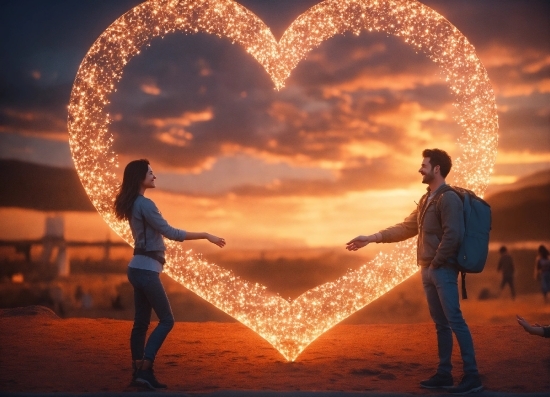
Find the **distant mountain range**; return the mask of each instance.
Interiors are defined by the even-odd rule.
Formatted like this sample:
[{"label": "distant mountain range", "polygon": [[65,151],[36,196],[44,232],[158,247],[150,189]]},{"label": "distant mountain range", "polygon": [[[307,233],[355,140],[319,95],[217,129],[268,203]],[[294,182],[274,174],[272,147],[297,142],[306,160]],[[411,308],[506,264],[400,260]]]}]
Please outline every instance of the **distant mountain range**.
[{"label": "distant mountain range", "polygon": [[[0,160],[0,207],[15,207],[31,209],[42,211],[96,211],[86,194],[74,169],[53,167],[12,160]],[[550,169],[520,179],[506,190],[489,195],[485,200],[492,206],[493,224],[491,235],[491,241],[550,241]]]},{"label": "distant mountain range", "polygon": [[497,241],[550,241],[550,169],[522,178],[512,185],[509,190],[501,191],[486,197],[486,201],[491,205],[493,219],[490,240]]},{"label": "distant mountain range", "polygon": [[96,211],[86,193],[74,169],[53,167],[14,160],[0,160],[0,207],[15,207],[45,211]]}]

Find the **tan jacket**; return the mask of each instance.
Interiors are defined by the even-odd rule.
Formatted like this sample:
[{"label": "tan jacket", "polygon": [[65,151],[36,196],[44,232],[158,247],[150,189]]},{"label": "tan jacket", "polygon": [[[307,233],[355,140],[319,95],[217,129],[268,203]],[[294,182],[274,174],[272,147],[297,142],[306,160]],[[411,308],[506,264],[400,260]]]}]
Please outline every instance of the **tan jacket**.
[{"label": "tan jacket", "polygon": [[[429,201],[424,209],[425,204],[430,192],[428,187],[428,192],[422,197],[417,207],[403,222],[380,231],[382,238],[382,243],[391,243],[405,240],[418,235],[417,252],[417,265],[424,267],[432,266],[437,268],[444,264],[457,264],[456,258],[464,230],[463,207],[462,200],[454,191],[447,191],[438,199]],[[439,194],[437,193],[447,185],[443,184],[436,190],[434,198]],[[424,211],[426,211],[422,222],[421,219]],[[440,213],[440,221],[437,213]]]}]

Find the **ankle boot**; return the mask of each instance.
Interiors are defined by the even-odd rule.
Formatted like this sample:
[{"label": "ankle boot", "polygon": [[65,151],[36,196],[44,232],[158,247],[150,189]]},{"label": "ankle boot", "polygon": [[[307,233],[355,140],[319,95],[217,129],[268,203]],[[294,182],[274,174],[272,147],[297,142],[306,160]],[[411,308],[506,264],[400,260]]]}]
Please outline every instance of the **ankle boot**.
[{"label": "ankle boot", "polygon": [[145,386],[152,390],[161,389],[167,388],[167,385],[159,382],[155,377],[152,365],[149,369],[138,369],[135,379],[136,382]]}]

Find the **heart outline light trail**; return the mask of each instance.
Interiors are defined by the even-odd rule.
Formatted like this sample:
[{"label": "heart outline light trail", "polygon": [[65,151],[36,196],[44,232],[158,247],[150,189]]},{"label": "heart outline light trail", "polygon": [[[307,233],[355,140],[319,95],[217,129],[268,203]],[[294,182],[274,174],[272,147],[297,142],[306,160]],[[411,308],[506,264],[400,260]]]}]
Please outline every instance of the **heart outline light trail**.
[{"label": "heart outline light trail", "polygon": [[[327,0],[311,8],[296,19],[277,42],[266,25],[246,8],[231,0],[150,0],[125,13],[104,31],[89,50],[81,64],[74,83],[69,106],[68,128],[71,151],[78,175],[93,204],[110,227],[132,246],[133,240],[127,223],[116,220],[111,209],[118,184],[114,171],[118,167],[117,154],[112,150],[113,138],[108,129],[109,117],[105,110],[111,94],[122,76],[125,65],[154,38],[178,31],[189,33],[201,32],[228,38],[241,46],[260,63],[271,77],[277,89],[281,89],[294,67],[313,49],[332,36],[346,32],[377,31],[400,37],[417,51],[422,51],[440,67],[454,96],[458,111],[457,122],[462,128],[462,135],[457,139],[462,153],[454,162],[454,183],[471,189],[481,196],[486,189],[496,156],[498,123],[494,95],[485,69],[477,57],[473,46],[450,22],[430,8],[414,0]],[[417,272],[415,248],[416,238],[398,244],[390,254],[378,254],[372,261],[334,281],[309,290],[292,302],[268,292],[265,286],[249,282],[168,240],[165,272],[190,290],[247,326],[271,343],[288,360],[293,361],[314,340],[333,326],[379,297]]]}]

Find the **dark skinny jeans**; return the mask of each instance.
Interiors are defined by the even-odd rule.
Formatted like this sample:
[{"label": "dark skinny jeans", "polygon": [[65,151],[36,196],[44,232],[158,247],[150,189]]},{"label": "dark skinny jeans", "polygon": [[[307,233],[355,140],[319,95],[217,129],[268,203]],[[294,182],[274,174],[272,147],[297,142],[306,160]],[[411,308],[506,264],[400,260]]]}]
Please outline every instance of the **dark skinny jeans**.
[{"label": "dark skinny jeans", "polygon": [[[154,362],[157,353],[174,324],[174,319],[168,298],[161,282],[159,273],[152,271],[128,267],[128,278],[134,289],[135,316],[130,341],[131,352],[133,360],[140,360],[144,359]],[[159,319],[159,323],[150,335],[146,343],[146,335],[151,319],[152,309]]]}]

